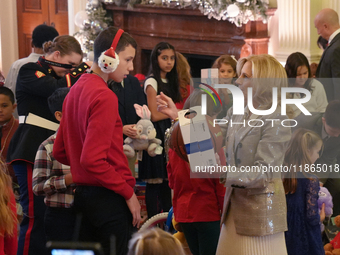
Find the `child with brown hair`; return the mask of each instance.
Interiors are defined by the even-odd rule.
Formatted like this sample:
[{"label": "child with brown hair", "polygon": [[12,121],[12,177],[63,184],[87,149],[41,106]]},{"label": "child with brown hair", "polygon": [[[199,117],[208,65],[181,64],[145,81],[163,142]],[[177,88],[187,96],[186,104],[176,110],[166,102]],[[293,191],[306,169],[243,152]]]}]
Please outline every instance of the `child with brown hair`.
[{"label": "child with brown hair", "polygon": [[133,189],[136,182],[128,166],[128,162],[123,151],[123,128],[119,113],[117,96],[108,87],[107,82],[110,78],[116,82],[121,82],[133,69],[133,62],[137,46],[136,41],[127,33],[115,27],[109,27],[101,32],[94,41],[94,60],[90,73],[84,74],[72,88],[65,99],[62,110],[63,115],[53,149],[53,156],[61,163],[70,166],[73,181],[77,186],[74,196],[74,208],[82,217],[79,241],[100,242],[106,255],[110,254],[111,244],[110,236],[116,236],[116,255],[125,255],[133,226],[139,227],[140,221],[140,205]]},{"label": "child with brown hair", "polygon": [[[220,57],[216,59],[212,67],[213,68],[218,68],[218,69],[219,84],[233,84],[235,79],[236,78],[237,78],[236,66],[237,62],[234,56],[226,55],[221,55]],[[228,89],[219,89],[218,92],[221,96],[222,102],[223,102],[222,109],[221,113],[216,117],[220,119],[226,116],[228,110],[232,105],[233,99],[232,101],[232,96],[233,95],[229,94]]]},{"label": "child with brown hair", "polygon": [[319,215],[318,206],[318,195],[320,187],[318,177],[308,172],[312,171],[312,167],[318,158],[323,146],[322,138],[316,133],[307,129],[299,128],[294,132],[285,155],[283,165],[289,167],[290,171],[284,174],[283,183],[286,195],[287,207],[287,217],[288,231],[285,232],[285,237],[288,255],[293,254],[324,254],[323,246],[319,224],[325,219],[324,204]]}]

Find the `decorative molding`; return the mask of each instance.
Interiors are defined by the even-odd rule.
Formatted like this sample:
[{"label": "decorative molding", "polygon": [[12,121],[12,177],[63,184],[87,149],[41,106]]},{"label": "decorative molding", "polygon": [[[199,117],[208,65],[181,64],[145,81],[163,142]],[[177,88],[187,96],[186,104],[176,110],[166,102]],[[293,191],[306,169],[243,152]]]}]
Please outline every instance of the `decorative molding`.
[{"label": "decorative molding", "polygon": [[317,34],[313,24],[314,16],[311,10],[312,4],[314,9],[319,9],[315,5],[319,5],[321,11],[321,5],[320,0],[278,0],[279,21],[285,20],[283,22],[279,22],[279,48],[277,52],[275,52],[276,58],[281,62],[285,62],[288,56],[292,53],[298,51],[304,53],[309,59],[314,61],[320,58],[322,51],[316,46]]}]

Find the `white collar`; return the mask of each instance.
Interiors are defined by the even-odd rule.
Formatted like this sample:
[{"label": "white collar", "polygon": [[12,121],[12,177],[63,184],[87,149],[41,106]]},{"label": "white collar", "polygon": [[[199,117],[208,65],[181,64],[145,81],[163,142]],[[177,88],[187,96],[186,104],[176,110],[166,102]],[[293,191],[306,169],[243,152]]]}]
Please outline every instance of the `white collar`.
[{"label": "white collar", "polygon": [[333,34],[329,37],[328,44],[332,43],[331,42],[338,33],[340,33],[340,28],[338,29],[332,33]]}]

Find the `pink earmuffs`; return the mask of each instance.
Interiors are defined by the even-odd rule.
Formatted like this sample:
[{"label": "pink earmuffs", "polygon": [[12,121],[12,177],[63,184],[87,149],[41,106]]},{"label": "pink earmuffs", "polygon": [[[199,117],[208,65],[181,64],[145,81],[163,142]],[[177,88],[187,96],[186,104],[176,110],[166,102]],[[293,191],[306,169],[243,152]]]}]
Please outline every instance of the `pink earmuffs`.
[{"label": "pink earmuffs", "polygon": [[119,64],[119,57],[117,53],[115,51],[118,43],[121,36],[124,32],[122,29],[119,29],[116,34],[110,48],[104,52],[102,52],[98,60],[98,64],[101,69],[102,72],[106,73],[110,73],[114,72],[117,68]]}]

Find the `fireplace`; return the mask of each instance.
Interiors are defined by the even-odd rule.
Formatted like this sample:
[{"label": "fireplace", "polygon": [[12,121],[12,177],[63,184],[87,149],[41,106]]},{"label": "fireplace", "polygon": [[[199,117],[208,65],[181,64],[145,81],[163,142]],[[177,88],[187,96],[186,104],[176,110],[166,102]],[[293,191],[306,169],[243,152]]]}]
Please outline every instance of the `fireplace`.
[{"label": "fireplace", "polygon": [[[132,10],[125,7],[119,7],[113,4],[107,4],[106,9],[113,11],[113,16],[114,26],[121,28],[132,35],[137,42],[138,46],[135,61],[135,68],[134,73],[138,73],[147,74],[149,67],[149,58],[152,48],[159,42],[166,41],[173,45],[175,49],[187,57],[192,69],[193,77],[199,77],[201,68],[209,68],[217,57],[224,54],[234,55],[237,59],[252,54],[263,54],[268,52],[268,46],[269,38],[267,28],[267,24],[263,24],[262,21],[257,21],[249,22],[241,27],[237,27],[233,24],[227,21],[218,21],[214,19],[209,19],[196,9],[182,9],[152,6],[148,5],[136,5]],[[267,15],[273,15],[276,9],[270,9]]]},{"label": "fireplace", "polygon": [[[206,68],[211,68],[214,62],[217,57],[215,56],[204,55],[192,54],[188,54],[182,53],[186,57],[191,68],[191,74],[193,78],[200,78],[201,70],[201,69]],[[146,74],[148,73],[150,64],[150,60],[151,50],[142,50],[142,60],[143,58],[141,73]]]}]

